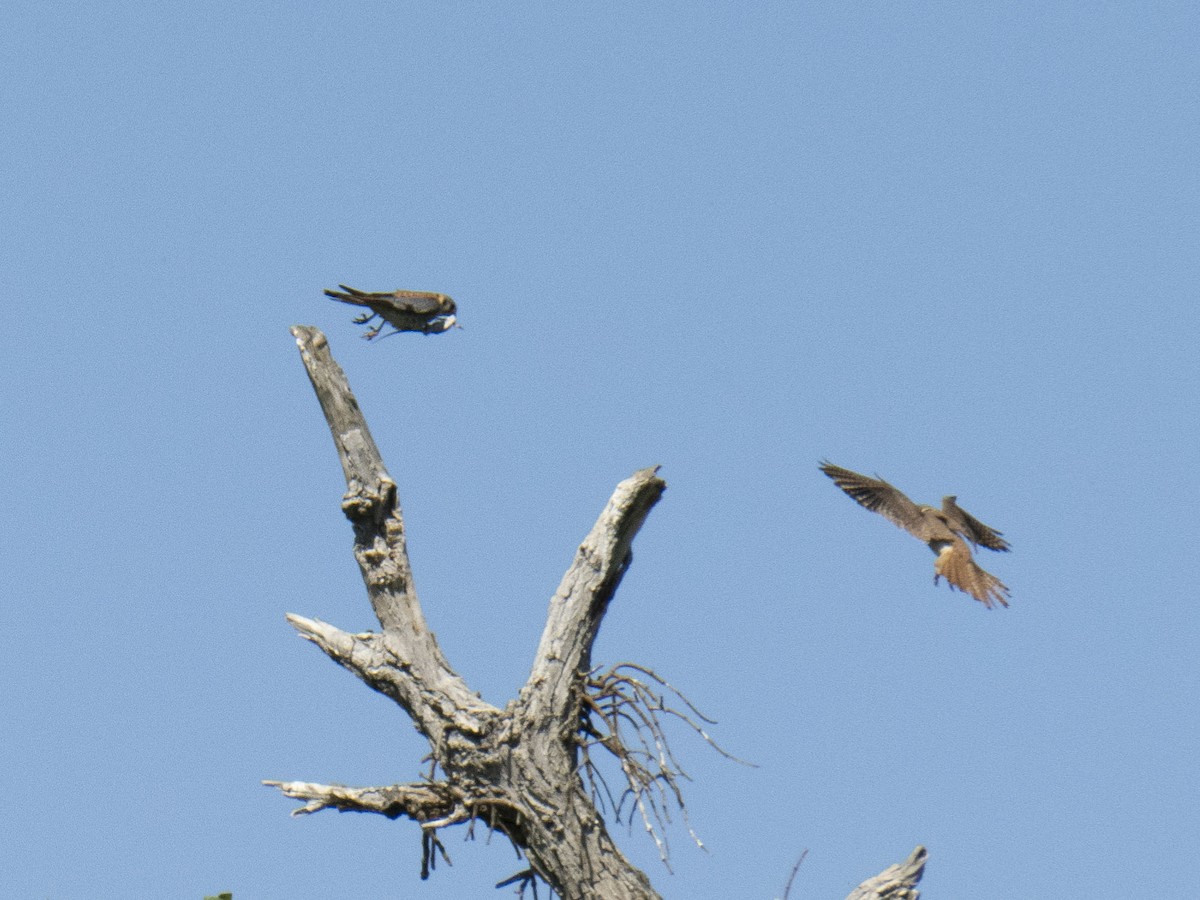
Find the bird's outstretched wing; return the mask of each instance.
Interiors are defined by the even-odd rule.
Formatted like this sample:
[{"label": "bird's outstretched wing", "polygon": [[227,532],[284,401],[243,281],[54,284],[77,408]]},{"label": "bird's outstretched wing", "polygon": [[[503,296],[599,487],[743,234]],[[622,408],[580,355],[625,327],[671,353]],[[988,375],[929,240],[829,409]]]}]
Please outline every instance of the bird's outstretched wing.
[{"label": "bird's outstretched wing", "polygon": [[949,530],[943,527],[939,521],[927,515],[927,508],[920,507],[893,485],[879,478],[871,478],[824,461],[820,465],[821,471],[833,480],[836,485],[866,509],[879,513],[923,542],[952,536]]},{"label": "bird's outstretched wing", "polygon": [[[414,331],[427,334],[444,332],[456,325],[456,304],[449,296],[439,293],[401,290],[377,293],[364,292],[339,284],[343,291],[324,290],[326,295],[341,302],[368,307],[372,312],[354,319],[357,324],[364,324],[376,316],[399,331]],[[364,338],[371,339],[378,336],[384,326],[380,324],[366,331]]]},{"label": "bird's outstretched wing", "polygon": [[1009,543],[1001,537],[1002,533],[984,524],[957,505],[955,496],[945,496],[942,502],[942,509],[952,528],[976,546],[981,546],[991,550],[1007,552],[1011,549]]}]

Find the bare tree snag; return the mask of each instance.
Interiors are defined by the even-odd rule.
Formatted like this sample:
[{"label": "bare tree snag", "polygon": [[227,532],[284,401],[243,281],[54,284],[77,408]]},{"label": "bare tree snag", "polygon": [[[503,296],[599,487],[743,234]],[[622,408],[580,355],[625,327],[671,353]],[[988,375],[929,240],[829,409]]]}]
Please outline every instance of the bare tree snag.
[{"label": "bare tree snag", "polygon": [[[500,883],[527,886],[540,877],[564,900],[647,900],[658,897],[645,874],[623,856],[610,836],[598,805],[605,808],[591,754],[597,747],[612,755],[623,773],[620,801],[604,786],[616,822],[626,803],[637,811],[666,859],[665,845],[657,832],[669,819],[669,806],[684,808],[676,779],[681,773],[660,726],[660,716],[677,716],[711,743],[699,722],[707,720],[653,670],[625,662],[602,673],[592,669],[591,651],[603,617],[632,558],[631,543],[666,487],[655,467],[640,470],[620,483],[581,545],[553,597],[529,678],[517,697],[502,710],[482,700],[450,666],[424,618],[413,583],[397,486],[389,475],[342,369],[333,359],[324,334],[308,325],[291,328],[334,440],[348,487],[341,505],[355,532],[354,552],[382,632],[348,633],[321,621],[289,613],[287,619],[301,636],[403,709],[429,743],[431,767],[427,778],[406,784],[362,788],[294,781],[264,781],[303,803],[293,816],[329,809],[411,818],[422,827],[422,878],[427,876],[443,849],[436,831],[460,823],[502,832],[526,860],[528,868]],[[678,696],[686,709],[669,705]]]},{"label": "bare tree snag", "polygon": [[348,487],[341,507],[355,530],[355,555],[383,633],[350,634],[318,620],[288,615],[297,632],[376,690],[398,702],[430,744],[434,768],[428,780],[404,785],[358,788],[297,782],[267,782],[305,803],[295,814],[331,809],[412,817],[430,837],[441,827],[474,822],[505,834],[529,861],[527,877],[540,876],[563,898],[657,898],[646,876],[621,855],[584,788],[577,767],[578,739],[592,647],[603,615],[629,563],[631,542],[665,487],[654,468],[642,470],[620,484],[578,552],[553,599],[530,679],[518,698],[503,711],[481,700],[451,668],[425,621],[413,586],[398,495],[342,370],[333,359],[324,335],[314,327],[298,326],[291,329],[334,439]]}]

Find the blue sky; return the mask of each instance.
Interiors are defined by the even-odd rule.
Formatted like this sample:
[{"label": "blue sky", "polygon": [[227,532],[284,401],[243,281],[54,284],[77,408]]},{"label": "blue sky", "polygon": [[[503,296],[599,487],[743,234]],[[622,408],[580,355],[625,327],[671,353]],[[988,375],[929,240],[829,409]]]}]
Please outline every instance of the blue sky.
[{"label": "blue sky", "polygon": [[[401,489],[423,609],[451,661],[486,699],[502,706],[524,683],[554,586],[615,485],[635,469],[661,463],[669,488],[635,544],[635,561],[604,624],[594,658],[653,665],[717,720],[717,740],[760,768],[739,768],[680,732],[692,821],[710,853],[673,830],[673,876],[638,829],[618,837],[665,897],[777,897],[800,850],[808,849],[792,898],[835,897],[926,843],[926,898],[1160,897],[1191,881],[1200,841],[1197,582],[1197,287],[1200,13],[1193,4],[725,3],[42,3],[17,3],[0,35],[0,166],[5,488],[0,827],[7,836],[0,895],[37,898],[195,897],[230,889],[236,898],[507,896],[490,886],[520,868],[507,846],[443,834],[455,864],[422,884],[415,824],[331,813],[300,819],[263,778],[383,784],[416,778],[425,746],[401,712],[296,637],[282,617],[292,611],[357,631],[374,625],[350,550],[339,465],[287,327],[301,322],[325,329]],[[1013,589],[1012,608],[996,612],[933,584],[930,552],[843,496],[815,467],[823,459],[887,478],[920,502],[949,494],[1013,541],[1014,553],[981,561]],[[365,289],[436,289],[457,298],[464,330],[370,344],[321,290],[341,282]]]}]

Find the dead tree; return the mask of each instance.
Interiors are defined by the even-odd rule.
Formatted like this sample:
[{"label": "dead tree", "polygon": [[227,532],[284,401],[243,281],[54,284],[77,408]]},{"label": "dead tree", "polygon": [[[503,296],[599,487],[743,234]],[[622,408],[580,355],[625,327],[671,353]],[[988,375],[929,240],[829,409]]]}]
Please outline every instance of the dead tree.
[{"label": "dead tree", "polygon": [[[601,810],[618,818],[636,811],[666,857],[660,835],[672,805],[683,806],[676,777],[682,776],[661,731],[662,716],[676,716],[706,737],[699,713],[651,670],[625,663],[600,674],[592,669],[591,650],[603,616],[631,560],[631,542],[665,488],[656,467],[640,470],[619,484],[554,593],[530,677],[517,698],[501,709],[484,702],[451,667],[426,623],[413,586],[397,486],[388,473],[344,374],[332,357],[324,334],[310,326],[291,329],[335,442],[348,487],[341,507],[354,528],[356,556],[381,632],[351,634],[321,621],[291,614],[286,618],[300,634],[373,688],[397,702],[430,744],[430,775],[421,781],[378,787],[268,781],[288,796],[306,801],[293,815],[332,809],[408,817],[421,825],[424,877],[443,853],[437,830],[462,823],[503,833],[526,859],[529,868],[500,883],[527,885],[540,877],[565,900],[657,898],[647,876],[624,857],[610,836]],[[591,759],[596,751],[613,755],[624,777],[616,796],[605,785]],[[668,704],[669,694],[683,700],[683,709]]]}]

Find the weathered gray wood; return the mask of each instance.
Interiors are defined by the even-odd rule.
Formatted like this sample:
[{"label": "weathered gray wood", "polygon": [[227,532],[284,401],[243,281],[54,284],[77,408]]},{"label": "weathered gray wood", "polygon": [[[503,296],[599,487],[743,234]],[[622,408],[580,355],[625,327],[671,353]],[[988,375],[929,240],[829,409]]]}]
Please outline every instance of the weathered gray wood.
[{"label": "weathered gray wood", "polygon": [[450,666],[427,625],[416,594],[406,548],[403,519],[396,485],[389,475],[345,375],[332,356],[325,336],[315,328],[297,325],[292,329],[309,377],[331,431],[348,486],[341,507],[355,530],[354,550],[371,603],[384,630],[382,634],[349,634],[326,624],[296,616],[288,619],[303,637],[317,644],[333,659],[400,704],[434,747],[435,756],[444,751],[448,728],[473,736],[484,732],[486,720],[500,714],[498,710],[478,698]]},{"label": "weathered gray wood", "polygon": [[922,877],[928,853],[923,846],[917,846],[904,862],[890,866],[878,875],[865,881],[847,896],[846,900],[919,900],[919,892],[916,887]]},{"label": "weathered gray wood", "polygon": [[417,629],[441,656],[424,621],[416,595],[405,543],[404,528],[395,483],[385,469],[381,456],[342,369],[332,357],[326,338],[318,329],[308,326],[294,326],[291,330],[296,339],[304,365],[331,431],[348,488],[341,507],[355,530],[355,553],[377,617],[384,629]]},{"label": "weathered gray wood", "polygon": [[531,673],[520,699],[526,721],[540,726],[550,722],[563,721],[569,707],[577,707],[578,674],[589,670],[591,649],[609,603],[631,560],[631,543],[652,507],[657,503],[666,487],[665,482],[656,476],[658,466],[639,471],[619,485],[594,527],[580,547],[551,602],[547,620]]}]

